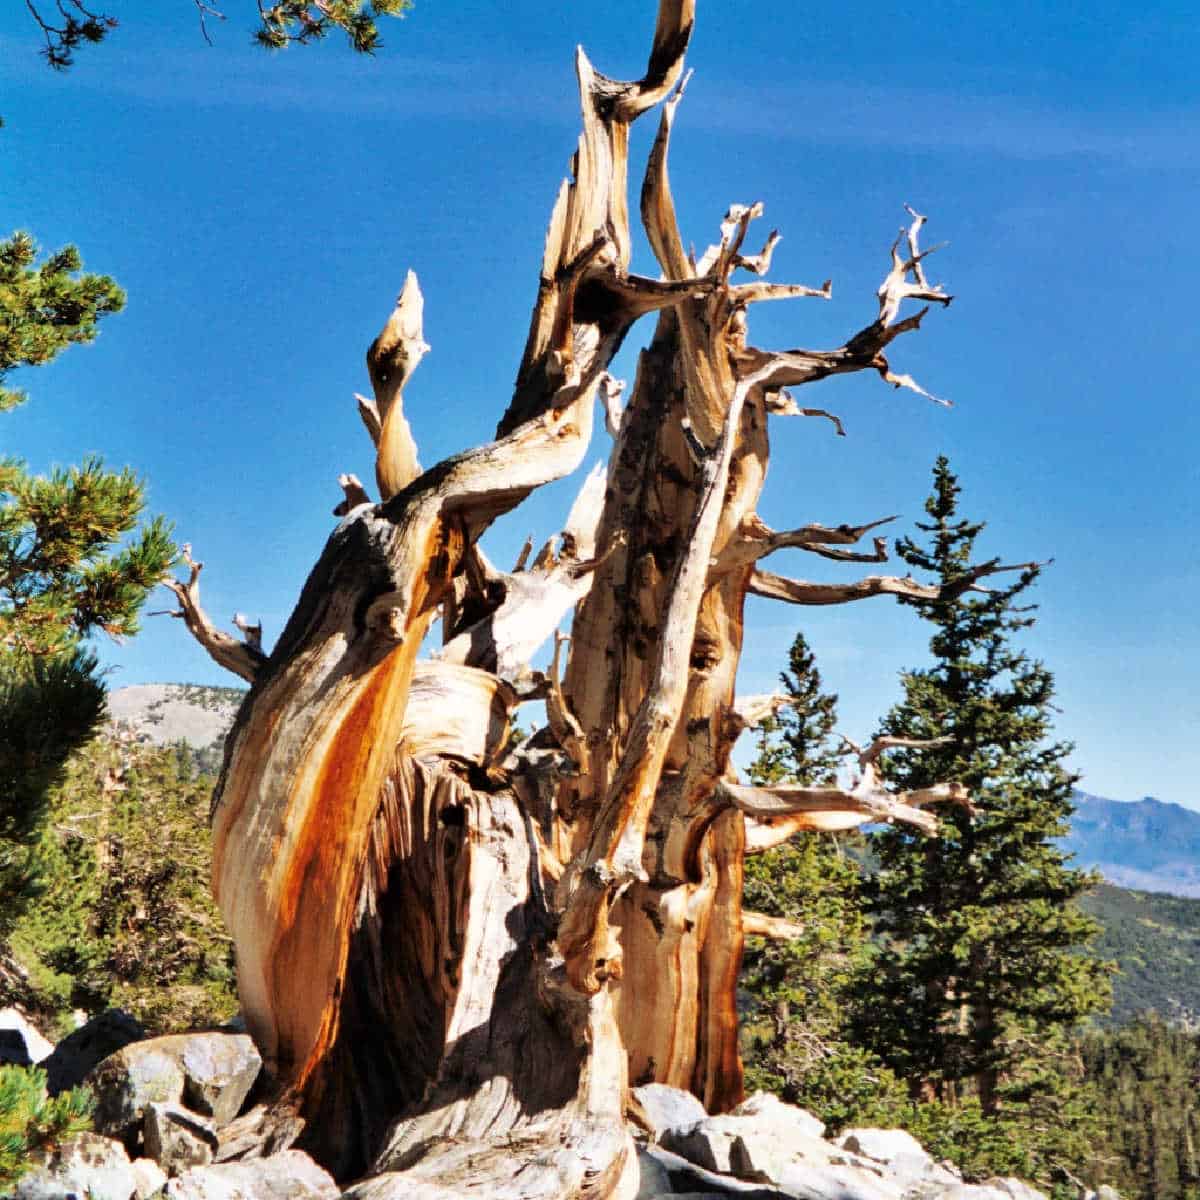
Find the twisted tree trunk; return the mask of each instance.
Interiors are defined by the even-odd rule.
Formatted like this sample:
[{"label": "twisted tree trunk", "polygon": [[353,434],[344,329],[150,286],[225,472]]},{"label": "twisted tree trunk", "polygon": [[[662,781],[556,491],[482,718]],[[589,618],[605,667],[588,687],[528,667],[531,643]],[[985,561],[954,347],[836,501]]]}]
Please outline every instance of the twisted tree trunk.
[{"label": "twisted tree trunk", "polygon": [[[882,539],[868,553],[847,549],[878,523],[772,532],[754,514],[768,464],[768,422],[783,415],[831,415],[798,407],[784,389],[868,367],[894,385],[922,389],[891,372],[884,349],[925,314],[899,317],[902,300],[950,301],[924,278],[917,213],[894,247],[874,319],[835,350],[766,352],[747,345],[747,308],[758,301],[831,294],[823,288],[735,281],[736,271],[765,274],[777,235],[755,256],[742,248],[759,206],[730,208],[718,241],[698,262],[684,252],[668,185],[667,154],[695,0],[661,0],[646,74],[633,84],[608,79],[577,55],[583,134],[553,209],[527,346],[495,440],[421,472],[401,395],[422,354],[421,295],[413,275],[367,357],[375,396],[358,404],[377,449],[378,504],[348,475],[341,517],[272,654],[217,633],[199,608],[198,566],[175,589],[189,627],[221,662],[253,683],[231,736],[214,810],[214,888],[237,946],[243,1012],[280,1086],[274,1144],[297,1140],[345,1180],[367,1175],[354,1196],[614,1197],[631,1194],[634,1168],[623,1117],[629,1079],[687,1086],[718,1111],[742,1096],[734,994],[744,930],[788,937],[790,926],[741,912],[742,858],[796,833],[893,818],[933,828],[920,804],[963,797],[955,786],[892,797],[875,773],[882,743],[860,754],[861,778],[852,788],[756,790],[735,785],[729,757],[737,736],[780,701],[733,694],[747,591],[818,605],[880,594],[939,595],[909,579],[878,577],[839,587],[778,578],[756,568],[772,550],[796,546],[841,561],[882,561]],[[489,523],[539,486],[577,469],[589,444],[598,398],[614,445],[606,474],[587,479],[561,537],[509,573],[492,566],[477,543]],[[661,103],[660,127],[642,183],[641,212],[661,277],[631,274],[626,155],[630,122]],[[633,322],[659,314],[626,406],[606,369]],[[514,752],[508,718],[520,703],[541,699],[549,723]],[[549,676],[530,669],[531,655],[573,613],[565,672],[558,640]],[[444,649],[432,661],[416,661],[423,636],[440,615]],[[1001,568],[989,562],[961,585]]]}]

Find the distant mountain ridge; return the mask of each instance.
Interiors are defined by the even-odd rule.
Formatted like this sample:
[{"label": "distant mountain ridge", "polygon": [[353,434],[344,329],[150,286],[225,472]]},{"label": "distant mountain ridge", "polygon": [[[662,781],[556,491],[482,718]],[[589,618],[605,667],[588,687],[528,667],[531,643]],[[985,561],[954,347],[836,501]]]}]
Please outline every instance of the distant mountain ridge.
[{"label": "distant mountain ridge", "polygon": [[1099,871],[1109,882],[1126,888],[1200,898],[1200,812],[1150,797],[1134,802],[1116,801],[1082,792],[1075,792],[1076,811],[1072,819],[1070,834],[1059,843],[1075,857],[1075,865]]}]

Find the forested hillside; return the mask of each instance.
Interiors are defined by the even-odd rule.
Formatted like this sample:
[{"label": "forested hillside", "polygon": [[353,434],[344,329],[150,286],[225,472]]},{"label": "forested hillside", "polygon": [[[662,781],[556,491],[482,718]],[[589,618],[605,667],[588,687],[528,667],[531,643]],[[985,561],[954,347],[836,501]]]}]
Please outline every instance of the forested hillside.
[{"label": "forested hillside", "polygon": [[1097,1142],[1090,1177],[1116,1185],[1127,1200],[1197,1200],[1200,1196],[1200,1119],[1197,1092],[1200,1087],[1200,1035],[1152,1015],[1144,1015],[1119,1029],[1093,1033],[1082,1040],[1082,1058],[1102,1121],[1103,1135]]},{"label": "forested hillside", "polygon": [[1200,899],[1131,890],[1103,883],[1080,900],[1081,906],[1101,923],[1102,931],[1095,945],[1098,956],[1117,961],[1121,972],[1114,980],[1112,1013],[1105,1023],[1123,1025],[1145,1010],[1155,1010],[1164,1016],[1200,1020]]},{"label": "forested hillside", "polygon": [[0,1007],[17,1000],[41,1016],[46,1027],[69,1028],[72,1010],[93,1013],[113,1005],[133,1013],[149,1029],[167,1031],[197,1027],[227,1019],[237,1010],[232,949],[211,896],[208,814],[214,778],[196,770],[193,752],[185,745],[158,747],[105,733],[76,753],[68,763],[65,779],[50,795],[47,820],[38,846],[39,892],[11,926],[4,977],[10,994],[0,996]]}]

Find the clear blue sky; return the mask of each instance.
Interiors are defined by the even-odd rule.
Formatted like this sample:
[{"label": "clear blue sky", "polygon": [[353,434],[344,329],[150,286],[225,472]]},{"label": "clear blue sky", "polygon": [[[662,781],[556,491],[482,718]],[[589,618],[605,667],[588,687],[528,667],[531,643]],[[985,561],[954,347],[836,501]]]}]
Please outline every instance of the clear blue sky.
[{"label": "clear blue sky", "polygon": [[[837,440],[825,422],[782,421],[774,427],[772,472],[760,512],[774,526],[920,516],[934,456],[946,452],[965,485],[964,513],[989,519],[982,554],[1057,560],[1038,587],[1041,619],[1025,644],[1057,673],[1060,735],[1073,740],[1087,790],[1128,800],[1146,793],[1200,807],[1197,449],[1196,316],[1200,20],[1191,4],[888,4],[703,3],[689,61],[696,74],[678,115],[671,167],[685,236],[705,246],[729,202],[761,200],[783,234],[773,278],[834,286],[834,301],[764,306],[751,323],[759,346],[834,346],[868,321],[904,201],[931,215],[928,240],[950,242],[929,267],[958,299],[895,347],[893,364],[956,405],[948,412],[863,374],[804,389],[802,402],[837,410],[850,436]],[[146,475],[151,500],[205,561],[204,600],[215,619],[243,609],[276,635],[332,523],[338,472],[373,473],[351,394],[368,388],[362,359],[410,265],[423,281],[429,354],[405,396],[424,464],[490,436],[509,396],[533,298],[545,222],[578,129],[571,59],[577,41],[608,74],[640,74],[653,21],[653,0],[592,4],[515,0],[501,5],[420,0],[407,21],[386,23],[384,51],[365,62],[335,43],[270,56],[249,46],[252,5],[230,0],[206,47],[186,0],[110,0],[122,26],[63,76],[44,68],[23,5],[5,4],[0,21],[0,231],[28,228],[46,248],[76,242],[89,268],[114,274],[130,293],[127,311],[107,322],[97,343],[16,380],[34,398],[3,421],[3,448],[41,469],[97,451]],[[913,614],[882,598],[824,611],[751,602],[741,690],[768,691],[795,629],[806,630],[850,734],[865,734],[898,694],[897,671],[926,662],[926,634]],[[114,686],[147,681],[233,682],[190,643],[180,623],[158,617],[130,645],[101,647]],[[530,530],[543,537],[562,523],[575,480],[543,491],[494,530],[488,546],[503,563]],[[857,570],[788,551],[772,567],[809,578],[851,578]],[[640,162],[653,127],[640,122],[633,156]]]}]

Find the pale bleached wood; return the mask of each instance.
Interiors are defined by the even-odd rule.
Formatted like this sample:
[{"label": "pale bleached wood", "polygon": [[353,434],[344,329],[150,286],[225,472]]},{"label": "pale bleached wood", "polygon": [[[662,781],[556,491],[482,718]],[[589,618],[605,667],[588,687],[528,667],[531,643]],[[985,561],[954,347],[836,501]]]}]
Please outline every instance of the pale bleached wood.
[{"label": "pale bleached wood", "polygon": [[742,927],[744,935],[762,937],[773,940],[793,940],[805,937],[809,930],[803,924],[780,917],[751,911],[742,910]]},{"label": "pale bleached wood", "polygon": [[[381,496],[385,501],[408,485],[421,472],[415,440],[403,410],[402,390],[430,347],[423,339],[423,298],[415,272],[410,270],[392,313],[367,353],[367,364],[375,395],[374,409],[379,421],[378,437],[373,437],[377,447],[376,476]],[[360,402],[360,410],[371,432],[370,412]]]},{"label": "pale bleached wood", "polygon": [[234,623],[245,634],[245,640],[240,641],[215,627],[200,603],[199,578],[204,564],[193,559],[190,544],[185,544],[182,553],[184,563],[189,569],[189,577],[185,582],[168,575],[161,582],[179,599],[180,609],[166,614],[184,621],[189,631],[217,663],[246,681],[253,682],[267,657],[261,647],[261,625],[252,626],[239,620],[241,614],[235,614]]},{"label": "pale bleached wood", "polygon": [[944,585],[927,585],[919,583],[911,577],[871,576],[845,584],[818,583],[787,578],[770,572],[755,570],[749,582],[749,590],[754,594],[799,605],[825,605],[845,603],[881,595],[891,595],[926,601],[953,600],[968,592],[987,592],[978,582],[981,578],[1004,572],[1034,570],[1041,564],[1031,563],[1002,565],[996,559],[965,570],[960,578]]}]

